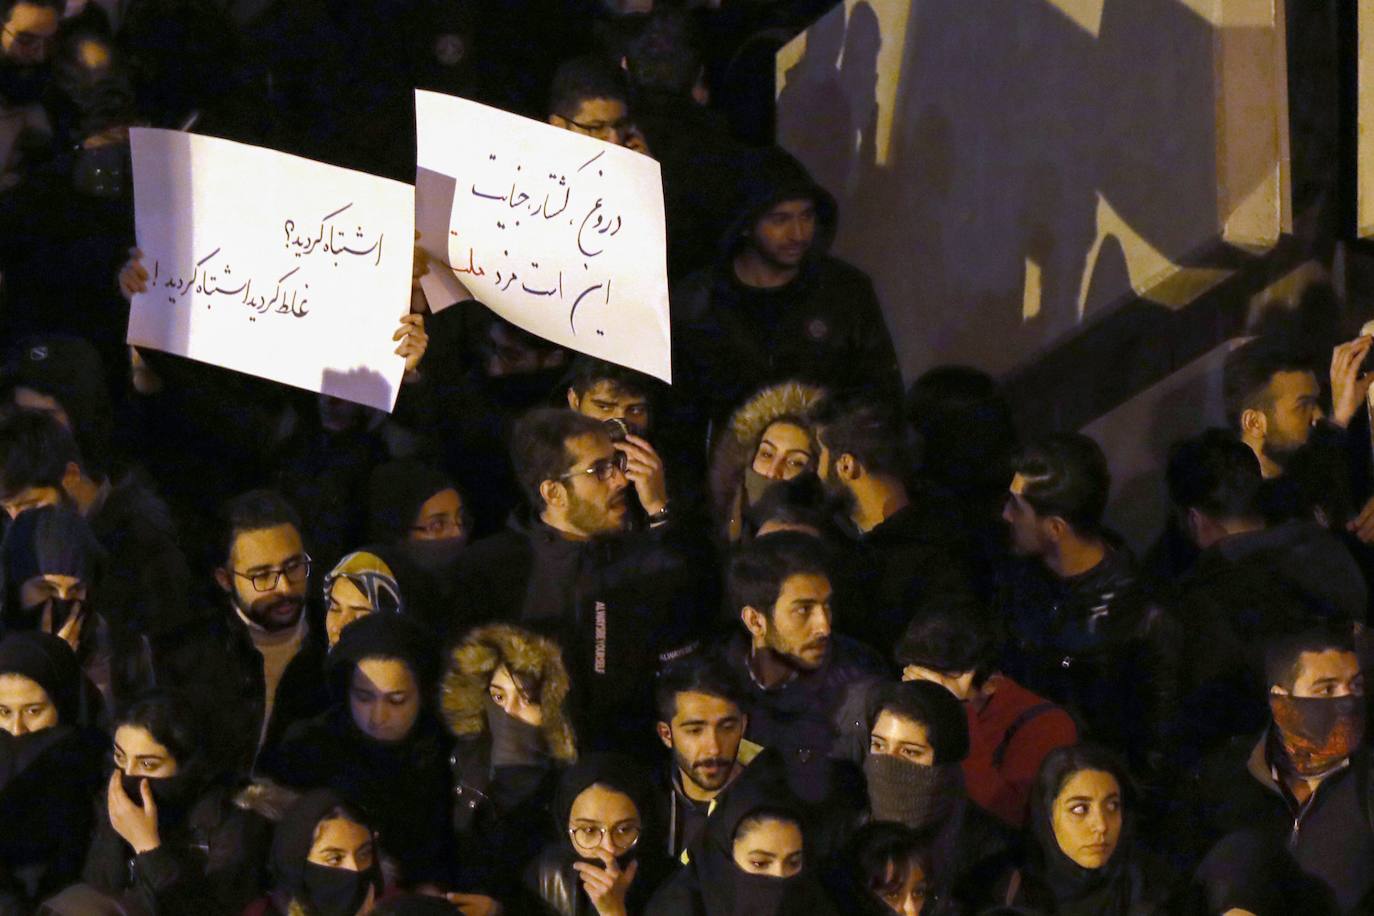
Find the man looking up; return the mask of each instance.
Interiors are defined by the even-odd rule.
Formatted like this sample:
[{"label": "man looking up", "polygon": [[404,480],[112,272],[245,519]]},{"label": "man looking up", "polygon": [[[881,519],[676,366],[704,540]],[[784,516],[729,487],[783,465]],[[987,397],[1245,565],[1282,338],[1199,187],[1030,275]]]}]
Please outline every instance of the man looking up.
[{"label": "man looking up", "polygon": [[656,727],[661,742],[672,751],[672,768],[666,793],[669,807],[662,822],[668,826],[668,854],[677,860],[701,833],[707,818],[715,809],[716,798],[732,784],[761,748],[743,739],[749,721],[741,706],[739,691],[729,671],[711,658],[693,655],[667,668],[658,680],[656,692],[659,720]]},{"label": "man looking up", "polygon": [[1223,371],[1223,394],[1228,425],[1257,456],[1264,479],[1279,477],[1287,460],[1308,441],[1312,427],[1323,419],[1318,379],[1306,362],[1278,341],[1257,337],[1227,355]]},{"label": "man looking up", "polygon": [[[662,465],[652,450],[632,439],[613,444],[604,423],[570,410],[543,408],[524,415],[511,435],[512,461],[528,507],[505,531],[471,545],[457,567],[455,615],[447,629],[456,634],[475,624],[490,621],[518,624],[552,637],[561,645],[573,685],[569,714],[594,749],[620,749],[657,757],[651,738],[655,722],[652,683],[659,666],[689,651],[698,641],[701,609],[717,605],[708,550],[668,510]],[[627,530],[627,492],[632,486],[650,517],[645,529]]]},{"label": "man looking up", "polygon": [[969,547],[961,537],[961,523],[956,506],[939,504],[933,493],[911,490],[905,480],[908,464],[894,416],[878,406],[867,402],[839,403],[827,400],[819,407],[814,420],[821,449],[817,471],[828,491],[838,499],[842,515],[841,524],[858,543],[860,555],[855,576],[856,593],[852,612],[840,627],[880,651],[889,651],[907,626],[933,598],[972,594],[968,563]]}]

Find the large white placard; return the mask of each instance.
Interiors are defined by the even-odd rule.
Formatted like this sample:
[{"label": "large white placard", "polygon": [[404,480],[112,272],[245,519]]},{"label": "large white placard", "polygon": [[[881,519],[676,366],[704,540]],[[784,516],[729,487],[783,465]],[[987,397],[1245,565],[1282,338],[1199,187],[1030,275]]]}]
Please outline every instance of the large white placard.
[{"label": "large white placard", "polygon": [[392,337],[409,305],[414,231],[414,189],[408,185],[256,147],[172,131],[139,129],[131,130],[137,238],[149,276],[148,291],[133,298],[127,340],[132,345],[157,349],[388,411],[393,408],[405,366]]},{"label": "large white placard", "polygon": [[[455,97],[417,91],[417,219],[423,248],[441,263],[435,268],[513,324],[557,344],[672,381],[663,199],[659,163],[628,149]],[[431,307],[447,306],[430,287]]]}]

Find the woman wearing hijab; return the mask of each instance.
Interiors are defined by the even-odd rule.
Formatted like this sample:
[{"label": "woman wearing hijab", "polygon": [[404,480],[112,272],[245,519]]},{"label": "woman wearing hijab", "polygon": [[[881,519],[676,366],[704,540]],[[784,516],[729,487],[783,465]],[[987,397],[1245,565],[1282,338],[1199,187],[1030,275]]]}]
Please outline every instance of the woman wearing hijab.
[{"label": "woman wearing hijab", "polygon": [[369,551],[355,551],[345,556],[324,579],[322,590],[326,608],[325,629],[329,648],[333,647],[338,641],[344,627],[357,620],[372,613],[401,613],[404,608],[398,583],[392,570],[382,558]]},{"label": "woman wearing hijab", "polygon": [[369,539],[380,547],[394,571],[412,614],[440,635],[448,632],[455,569],[467,543],[470,529],[465,498],[449,479],[427,465],[409,458],[384,464],[372,473],[369,484]]},{"label": "woman wearing hijab", "polygon": [[112,687],[110,633],[103,618],[93,610],[99,567],[105,555],[83,517],[72,507],[61,504],[32,509],[20,514],[11,525],[0,548],[0,564],[4,577],[3,608],[0,612],[0,633],[37,630],[59,636],[73,648],[83,671],[99,691],[108,710],[116,703]]},{"label": "woman wearing hijab", "polygon": [[275,886],[269,896],[244,910],[244,916],[358,916],[369,912],[382,895],[383,880],[375,834],[364,819],[329,789],[318,789],[305,793],[289,808],[274,832],[270,861]]},{"label": "woman wearing hijab", "polygon": [[931,873],[927,877],[935,896],[971,907],[985,903],[990,884],[1005,873],[1009,860],[1009,839],[998,823],[969,800],[964,788],[961,764],[969,749],[968,723],[963,706],[945,687],[925,680],[892,684],[874,692],[868,706],[869,751],[862,761],[872,821],[895,822],[925,835],[929,840]]},{"label": "woman wearing hijab", "polygon": [[630,916],[658,912],[645,906],[669,865],[657,851],[661,849],[655,817],[654,787],[649,776],[635,760],[616,754],[594,754],[582,758],[562,773],[554,803],[555,821],[561,836],[547,846],[525,872],[525,887],[531,898],[531,911],[556,916]]},{"label": "woman wearing hijab", "polygon": [[78,879],[91,830],[94,798],[101,783],[101,763],[107,738],[86,726],[80,713],[82,679],[74,653],[64,641],[43,632],[14,632],[0,643],[0,912],[31,911],[38,901]]},{"label": "woman wearing hijab", "polygon": [[698,840],[688,848],[689,861],[653,896],[647,911],[655,916],[792,916],[830,916],[838,911],[815,878],[818,864],[809,860],[799,805],[771,774],[750,768],[721,795]]},{"label": "woman wearing hijab", "polygon": [[824,395],[824,389],[798,382],[786,382],[762,389],[736,410],[715,448],[709,479],[713,512],[718,529],[729,542],[737,542],[746,535],[745,513],[776,483],[792,479],[809,470],[815,471],[820,452],[808,414]]},{"label": "woman wearing hijab", "polygon": [[180,699],[162,692],[145,695],[114,720],[113,769],[101,797],[95,832],[81,877],[86,884],[148,914],[238,913],[259,891],[268,827],[266,820],[235,805],[228,789],[217,782],[217,769],[210,759],[192,709]]},{"label": "woman wearing hijab", "polygon": [[1145,916],[1172,912],[1170,898],[1175,888],[1174,876],[1135,844],[1129,782],[1123,766],[1106,749],[1082,744],[1056,749],[1043,762],[1032,795],[1029,825],[1031,840],[1025,869],[1012,875],[1001,899],[1008,905],[1032,907],[1054,916]]},{"label": "woman wearing hijab", "polygon": [[556,642],[513,626],[498,624],[475,629],[453,650],[440,695],[444,718],[455,740],[451,763],[455,802],[453,826],[459,849],[457,860],[471,882],[504,899],[518,891],[520,873],[544,845],[554,792],[560,772],[577,759],[576,739],[564,709],[570,682]]},{"label": "woman wearing hijab", "polygon": [[280,745],[259,763],[263,773],[293,788],[329,787],[362,812],[379,835],[382,852],[397,863],[402,885],[447,880],[451,849],[448,741],[433,707],[438,669],[434,637],[414,620],[395,614],[371,614],[347,626],[329,655],[328,670],[333,705],[319,717],[292,725]]}]

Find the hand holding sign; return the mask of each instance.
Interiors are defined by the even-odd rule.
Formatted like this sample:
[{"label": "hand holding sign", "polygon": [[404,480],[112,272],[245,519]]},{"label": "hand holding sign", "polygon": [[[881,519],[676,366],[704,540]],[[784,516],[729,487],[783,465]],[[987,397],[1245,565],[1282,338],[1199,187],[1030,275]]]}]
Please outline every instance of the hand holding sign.
[{"label": "hand holding sign", "polygon": [[[626,149],[461,99],[417,91],[418,156],[417,221],[439,278],[427,288],[433,308],[442,308],[461,295],[459,284],[508,321],[555,343],[671,381],[665,241],[661,179],[657,162]],[[453,284],[441,293],[435,288],[441,280]],[[453,299],[437,302],[434,297],[446,294]]]}]

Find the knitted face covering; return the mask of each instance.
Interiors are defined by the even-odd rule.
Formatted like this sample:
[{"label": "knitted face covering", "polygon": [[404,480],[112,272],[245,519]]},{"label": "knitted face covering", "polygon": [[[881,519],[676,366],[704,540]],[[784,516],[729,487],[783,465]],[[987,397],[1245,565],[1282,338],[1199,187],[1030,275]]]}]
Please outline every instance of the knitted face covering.
[{"label": "knitted face covering", "polygon": [[871,812],[874,819],[900,823],[914,830],[920,830],[939,823],[948,817],[963,794],[961,769],[957,763],[928,766],[917,764],[887,754],[869,754],[864,760],[863,768],[867,783]]}]

